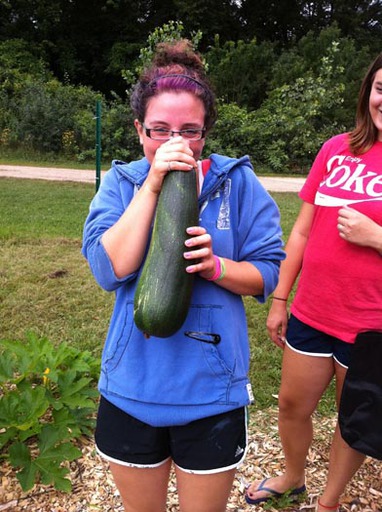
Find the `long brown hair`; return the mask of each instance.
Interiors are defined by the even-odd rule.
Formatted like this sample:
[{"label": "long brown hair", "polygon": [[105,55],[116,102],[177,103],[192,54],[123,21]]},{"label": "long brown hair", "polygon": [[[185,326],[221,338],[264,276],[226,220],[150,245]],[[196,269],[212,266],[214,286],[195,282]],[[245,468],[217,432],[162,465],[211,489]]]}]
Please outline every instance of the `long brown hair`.
[{"label": "long brown hair", "polygon": [[370,66],[362,82],[359,94],[356,116],[356,127],[349,135],[349,144],[351,149],[354,154],[362,154],[369,150],[378,138],[378,131],[372,120],[369,109],[369,99],[373,82],[377,71],[382,68],[382,52]]}]

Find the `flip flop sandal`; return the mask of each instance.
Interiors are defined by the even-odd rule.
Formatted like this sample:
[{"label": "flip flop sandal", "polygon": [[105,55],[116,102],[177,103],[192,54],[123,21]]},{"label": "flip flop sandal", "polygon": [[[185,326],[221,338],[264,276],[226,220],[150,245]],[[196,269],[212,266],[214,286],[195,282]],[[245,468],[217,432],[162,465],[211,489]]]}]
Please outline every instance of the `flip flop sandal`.
[{"label": "flip flop sandal", "polygon": [[283,493],[280,493],[271,488],[264,486],[269,479],[270,478],[265,478],[258,487],[255,492],[262,491],[268,492],[272,496],[265,496],[260,498],[254,499],[250,498],[247,493],[245,496],[245,499],[248,504],[258,504],[266,502],[272,499],[278,499],[286,495],[289,497],[296,497],[306,491],[306,487],[305,484],[300,487],[287,491]]}]

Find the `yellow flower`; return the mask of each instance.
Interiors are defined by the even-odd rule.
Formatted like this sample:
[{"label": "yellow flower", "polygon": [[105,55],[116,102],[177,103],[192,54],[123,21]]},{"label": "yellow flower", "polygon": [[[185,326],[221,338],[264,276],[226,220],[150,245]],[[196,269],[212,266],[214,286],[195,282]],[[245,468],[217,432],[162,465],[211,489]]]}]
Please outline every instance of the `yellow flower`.
[{"label": "yellow flower", "polygon": [[43,379],[43,385],[46,386],[49,380],[47,376],[50,372],[50,369],[48,368],[47,367],[43,373],[43,376],[44,374],[42,381]]}]

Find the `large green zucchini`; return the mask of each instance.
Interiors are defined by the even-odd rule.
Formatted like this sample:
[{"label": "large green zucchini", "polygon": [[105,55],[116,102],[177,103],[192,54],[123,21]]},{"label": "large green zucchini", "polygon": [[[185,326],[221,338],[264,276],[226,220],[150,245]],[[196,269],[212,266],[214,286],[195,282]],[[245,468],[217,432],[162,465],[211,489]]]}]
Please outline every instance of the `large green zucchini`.
[{"label": "large green zucchini", "polygon": [[146,336],[169,337],[180,329],[186,318],[190,303],[194,278],[194,274],[188,274],[184,268],[193,263],[184,259],[183,254],[186,249],[184,243],[187,237],[186,228],[191,226],[198,225],[198,204],[195,169],[188,172],[178,171],[169,172],[165,177],[159,197],[155,216],[152,236],[147,256],[140,276],[135,295],[134,308],[134,319],[137,326]]}]

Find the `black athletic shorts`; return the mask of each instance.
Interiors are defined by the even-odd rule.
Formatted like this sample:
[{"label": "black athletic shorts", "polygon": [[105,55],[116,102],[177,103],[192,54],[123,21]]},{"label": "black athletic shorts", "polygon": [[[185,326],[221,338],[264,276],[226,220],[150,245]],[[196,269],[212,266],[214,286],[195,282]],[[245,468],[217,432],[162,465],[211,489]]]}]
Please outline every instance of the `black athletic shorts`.
[{"label": "black athletic shorts", "polygon": [[162,464],[170,458],[182,470],[193,473],[216,473],[235,468],[244,460],[247,448],[247,423],[246,408],[244,407],[221,414],[194,421],[185,425],[169,427],[153,427],[140,421],[116,407],[103,397],[101,397],[96,426],[95,438],[97,450],[101,456],[112,462],[132,467],[156,467]]},{"label": "black athletic shorts", "polygon": [[288,322],[288,326],[286,336],[286,342],[289,347],[296,352],[315,357],[325,357],[332,358],[345,368],[348,368],[352,343],[345,342],[335,337],[326,334],[298,320],[295,316],[291,315]]}]

